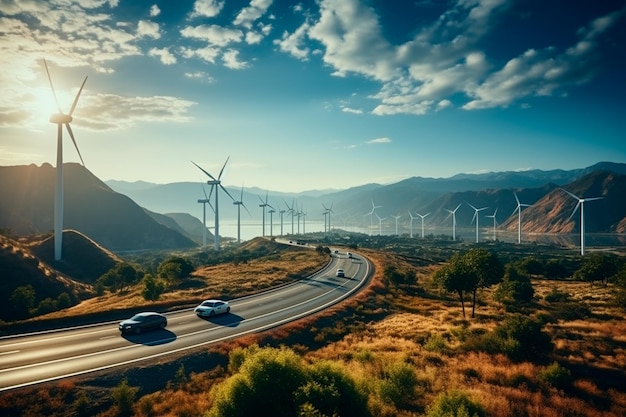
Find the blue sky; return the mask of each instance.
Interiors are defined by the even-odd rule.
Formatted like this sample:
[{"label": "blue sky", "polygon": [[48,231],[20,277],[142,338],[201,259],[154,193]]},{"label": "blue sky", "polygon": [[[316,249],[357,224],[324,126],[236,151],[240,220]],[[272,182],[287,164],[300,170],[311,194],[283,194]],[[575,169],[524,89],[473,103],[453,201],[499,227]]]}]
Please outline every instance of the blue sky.
[{"label": "blue sky", "polygon": [[[534,169],[577,169],[602,161],[626,162],[626,59],[626,8],[623,1],[540,1],[472,0],[442,1],[324,0],[296,2],[264,0],[241,1],[191,0],[164,1],[92,0],[0,1],[0,166],[56,163],[56,127],[47,120],[56,108],[42,62],[46,58],[61,108],[67,113],[84,77],[88,76],[71,124],[86,167],[100,179],[155,182],[204,181],[206,177],[191,160],[216,176],[229,156],[222,184],[292,192],[394,182],[413,176],[447,177],[460,173]],[[64,162],[80,161],[68,135],[64,132]]]}]

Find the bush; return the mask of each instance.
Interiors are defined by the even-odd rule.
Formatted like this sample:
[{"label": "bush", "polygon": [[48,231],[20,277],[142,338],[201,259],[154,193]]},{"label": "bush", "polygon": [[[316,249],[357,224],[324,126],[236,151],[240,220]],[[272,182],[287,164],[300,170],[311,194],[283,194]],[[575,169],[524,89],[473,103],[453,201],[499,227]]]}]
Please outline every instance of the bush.
[{"label": "bush", "polygon": [[549,366],[539,372],[538,377],[539,380],[553,387],[558,389],[562,389],[566,388],[571,385],[572,380],[572,376],[570,371],[566,368],[562,367],[559,363],[555,361]]},{"label": "bush", "polygon": [[451,391],[440,394],[427,409],[426,416],[429,417],[483,417],[485,414],[483,407],[479,404],[471,400],[467,394],[460,391]]},{"label": "bush", "polygon": [[138,387],[132,387],[128,385],[127,379],[123,379],[117,387],[113,388],[112,395],[114,402],[118,409],[120,415],[124,416],[128,415],[128,416],[132,415],[133,407],[137,393],[139,389]]},{"label": "bush", "polygon": [[417,377],[413,368],[406,364],[402,363],[393,363],[384,371],[385,375],[379,386],[379,392],[382,399],[393,404],[398,407],[402,406],[415,397],[415,389],[418,383]]},{"label": "bush", "polygon": [[441,335],[437,334],[431,334],[428,338],[423,345],[424,349],[430,352],[442,352],[446,349],[447,345],[446,341]]}]

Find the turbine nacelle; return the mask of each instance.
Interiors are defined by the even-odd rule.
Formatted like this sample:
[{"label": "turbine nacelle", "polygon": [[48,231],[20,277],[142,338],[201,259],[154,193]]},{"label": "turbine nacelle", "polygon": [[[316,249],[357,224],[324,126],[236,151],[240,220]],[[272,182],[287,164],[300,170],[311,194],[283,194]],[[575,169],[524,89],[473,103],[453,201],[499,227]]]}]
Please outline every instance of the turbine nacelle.
[{"label": "turbine nacelle", "polygon": [[73,118],[71,115],[61,113],[51,114],[49,121],[52,123],[57,124],[68,124],[72,122]]}]

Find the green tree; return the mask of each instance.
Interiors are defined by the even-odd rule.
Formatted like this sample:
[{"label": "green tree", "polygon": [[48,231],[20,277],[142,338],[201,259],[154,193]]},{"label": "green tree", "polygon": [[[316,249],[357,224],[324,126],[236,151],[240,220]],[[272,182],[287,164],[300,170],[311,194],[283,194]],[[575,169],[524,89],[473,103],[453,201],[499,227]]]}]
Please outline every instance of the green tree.
[{"label": "green tree", "polygon": [[528,274],[536,276],[539,275],[543,275],[545,272],[545,266],[541,261],[534,257],[528,257],[521,260],[519,264],[519,269],[524,272]]},{"label": "green tree", "polygon": [[133,285],[140,279],[143,274],[130,264],[126,262],[121,262],[101,276],[97,281],[96,284],[109,288],[113,292],[117,291],[122,292],[126,291],[129,287]]},{"label": "green tree", "polygon": [[458,294],[462,305],[463,315],[465,318],[464,294],[469,293],[472,298],[472,318],[475,314],[476,296],[478,289],[489,287],[501,281],[504,270],[502,264],[496,255],[484,249],[472,249],[463,254],[454,254],[446,265],[435,272],[434,277],[435,282],[449,292],[454,292]]},{"label": "green tree", "polygon": [[176,286],[184,278],[188,277],[193,272],[194,268],[192,264],[186,259],[179,257],[171,257],[161,263],[158,268],[158,276],[165,279],[169,284],[171,286]]},{"label": "green tree", "polygon": [[427,409],[426,416],[429,417],[481,417],[485,415],[483,407],[478,403],[474,401],[465,393],[461,391],[454,390],[452,391],[441,393]]},{"label": "green tree", "polygon": [[165,287],[163,283],[159,280],[154,277],[150,274],[147,274],[143,277],[142,282],[143,284],[142,295],[145,300],[152,300],[150,301],[158,300],[161,294],[165,291]]},{"label": "green tree", "polygon": [[618,265],[614,256],[607,254],[595,252],[587,255],[583,258],[581,266],[574,274],[574,279],[589,282],[593,285],[595,281],[600,281],[601,285],[606,286],[611,278],[618,272]]},{"label": "green tree", "polygon": [[17,317],[23,317],[28,316],[29,312],[34,306],[36,296],[35,291],[32,285],[28,284],[28,285],[16,287],[13,291],[10,297],[9,301]]},{"label": "green tree", "polygon": [[507,264],[505,267],[505,271],[503,280],[494,292],[494,299],[499,302],[507,306],[512,306],[521,303],[530,303],[534,295],[534,291],[529,276],[519,269],[517,265],[511,264]]},{"label": "green tree", "polygon": [[69,294],[65,292],[62,293],[58,295],[56,302],[58,310],[59,309],[64,309],[70,307],[72,304],[71,298]]},{"label": "green tree", "polygon": [[132,415],[133,407],[139,388],[129,386],[127,379],[123,379],[112,391],[112,397],[114,402],[118,409],[119,415],[124,416],[128,416]]}]

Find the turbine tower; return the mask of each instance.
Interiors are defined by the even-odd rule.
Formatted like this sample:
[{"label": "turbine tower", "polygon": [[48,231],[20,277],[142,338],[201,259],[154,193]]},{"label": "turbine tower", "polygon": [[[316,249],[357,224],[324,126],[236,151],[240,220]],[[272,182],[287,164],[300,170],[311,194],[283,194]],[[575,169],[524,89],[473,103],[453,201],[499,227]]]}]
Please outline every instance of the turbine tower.
[{"label": "turbine tower", "polygon": [[228,157],[218,175],[217,179],[208,172],[192,161],[191,162],[203,172],[212,179],[206,183],[212,186],[212,188],[209,194],[211,194],[215,187],[215,205],[214,209],[215,215],[215,250],[218,251],[220,247],[219,236],[219,207],[218,200],[219,188],[221,188],[234,202],[235,200],[221,183],[221,177],[223,173],[225,167],[230,157]]},{"label": "turbine tower", "polygon": [[378,217],[379,223],[379,236],[382,236],[382,221],[385,220],[386,220],[386,218],[382,218],[376,213],[375,212],[377,219]]},{"label": "turbine tower", "polygon": [[561,189],[578,201],[572,213],[568,219],[568,221],[570,220],[578,209],[580,206],[580,251],[582,257],[585,253],[585,238],[584,207],[584,203],[588,201],[598,200],[604,198],[602,197],[581,198],[577,196],[562,188]]},{"label": "turbine tower", "polygon": [[499,208],[496,208],[493,215],[488,215],[485,217],[492,218],[493,218],[493,240],[496,241],[496,231],[497,223],[496,216],[498,209]]},{"label": "turbine tower", "polygon": [[408,211],[410,218],[410,238],[413,238],[413,221],[415,218],[410,211]]},{"label": "turbine tower", "polygon": [[207,231],[206,222],[206,204],[208,203],[214,212],[215,210],[213,207],[210,202],[210,198],[207,195],[202,183],[201,182],[202,189],[205,196],[205,198],[203,199],[198,199],[197,202],[203,204],[203,247],[207,246],[206,245],[206,229]]},{"label": "turbine tower", "polygon": [[373,217],[375,213],[376,208],[380,208],[383,206],[376,206],[373,201],[373,199],[371,199],[372,208],[370,212],[365,214],[365,216],[370,216],[370,235],[373,228]]},{"label": "turbine tower", "polygon": [[455,209],[453,210],[446,209],[452,216],[452,233],[453,241],[457,240],[456,239],[456,232],[455,234],[456,228],[456,212],[460,207],[462,203],[459,203]]},{"label": "turbine tower", "polygon": [[262,208],[262,236],[265,236],[265,223],[266,213],[267,207],[274,208],[272,206],[268,204],[268,191],[266,191],[266,197],[264,201],[259,195],[258,197],[261,202],[262,203],[258,206]]},{"label": "turbine tower", "polygon": [[395,233],[397,237],[398,235],[398,221],[401,217],[400,215],[396,215],[394,216],[393,216],[395,220]]},{"label": "turbine tower", "polygon": [[295,212],[294,208],[295,204],[295,199],[294,199],[291,206],[290,207],[284,199],[284,202],[285,204],[288,210],[287,209],[288,212],[291,216],[291,233],[293,236],[294,232],[294,220]]},{"label": "turbine tower", "polygon": [[423,240],[424,236],[424,218],[430,214],[430,212],[424,215],[417,213],[416,213],[421,219],[421,237]]},{"label": "turbine tower", "polygon": [[516,193],[514,191],[515,200],[516,198],[517,206],[515,210],[514,210],[512,214],[518,213],[518,244],[522,243],[521,242],[521,217],[522,207],[529,207],[533,205],[528,204],[524,204],[520,203],[519,199]]},{"label": "turbine tower", "polygon": [[242,184],[240,198],[238,201],[234,201],[233,204],[238,206],[237,207],[238,216],[237,221],[238,219],[237,226],[237,242],[240,243],[240,212],[241,206],[243,206],[250,216],[252,216],[251,215],[248,209],[243,202],[243,186]]},{"label": "turbine tower", "polygon": [[268,212],[270,216],[270,236],[273,236],[273,213],[277,212],[276,211],[275,209],[270,206],[271,207],[268,211]]},{"label": "turbine tower", "polygon": [[280,235],[283,236],[283,217],[285,212],[286,214],[287,210],[281,209],[283,210],[279,210],[280,218],[280,225],[281,223],[280,231]]},{"label": "turbine tower", "polygon": [[[331,213],[335,213],[334,212],[332,208],[334,203],[331,203],[330,207],[326,207],[323,203],[322,206],[323,206],[325,210],[323,214],[325,217],[325,233],[327,229],[328,232],[332,231],[331,230]],[[326,230],[326,222],[328,222],[328,227]]]},{"label": "turbine tower", "polygon": [[475,218],[476,222],[476,243],[480,242],[479,241],[479,225],[478,212],[479,212],[488,208],[489,207],[483,207],[479,209],[475,207],[469,203],[466,203],[475,210],[475,213],[472,219],[472,223],[473,222]]},{"label": "turbine tower", "polygon": [[67,131],[75,147],[83,166],[84,162],[79,150],[72,130],[70,124],[73,119],[72,115],[74,111],[83,88],[87,80],[86,76],[70,108],[70,112],[66,114],[61,110],[48,68],[46,60],[44,58],[44,64],[47,76],[58,111],[59,112],[51,115],[49,121],[57,125],[57,149],[56,172],[55,208],[54,221],[54,259],[58,261],[62,259],[62,241],[64,208],[64,192],[63,169],[63,125],[65,125]]}]

